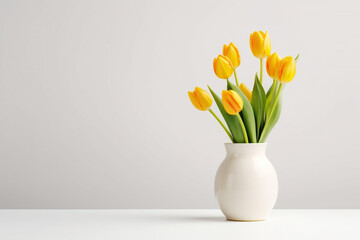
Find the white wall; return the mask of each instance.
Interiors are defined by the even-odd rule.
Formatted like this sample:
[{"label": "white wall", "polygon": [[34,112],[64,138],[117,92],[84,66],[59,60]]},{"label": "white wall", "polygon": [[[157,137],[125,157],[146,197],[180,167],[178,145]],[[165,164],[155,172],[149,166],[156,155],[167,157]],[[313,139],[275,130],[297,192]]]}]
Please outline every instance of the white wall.
[{"label": "white wall", "polygon": [[[250,33],[255,30],[269,30],[273,49],[282,56],[301,54],[295,79],[286,88],[281,119],[269,138],[268,155],[278,172],[280,187],[277,208],[360,208],[360,162],[359,153],[360,89],[359,72],[360,34],[357,24],[360,20],[358,1],[204,1],[167,1],[163,0],[119,1],[96,1],[0,0],[0,208],[217,208],[213,192],[214,175],[225,154],[223,143],[228,139],[211,115],[195,110],[187,97],[187,91],[196,86],[205,88],[208,83],[219,93],[226,83],[214,76],[212,69],[212,59],[221,52],[223,44],[234,41],[240,49],[242,63],[238,71],[239,78],[248,85],[252,84],[254,74],[258,69],[258,61],[251,54],[248,42]],[[266,77],[264,85],[269,86],[270,80]]]}]

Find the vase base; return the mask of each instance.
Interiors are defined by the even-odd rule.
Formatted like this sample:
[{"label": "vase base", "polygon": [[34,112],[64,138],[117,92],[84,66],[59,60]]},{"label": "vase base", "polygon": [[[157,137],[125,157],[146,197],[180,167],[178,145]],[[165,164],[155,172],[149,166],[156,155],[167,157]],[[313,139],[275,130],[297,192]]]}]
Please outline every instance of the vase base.
[{"label": "vase base", "polygon": [[244,222],[254,222],[265,221],[265,219],[253,220],[236,220],[227,218],[226,220],[229,221]]}]

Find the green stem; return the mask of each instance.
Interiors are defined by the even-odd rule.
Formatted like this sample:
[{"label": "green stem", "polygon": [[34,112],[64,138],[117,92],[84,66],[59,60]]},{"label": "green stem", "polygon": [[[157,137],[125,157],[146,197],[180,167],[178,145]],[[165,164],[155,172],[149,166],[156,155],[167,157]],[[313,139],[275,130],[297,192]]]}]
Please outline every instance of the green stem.
[{"label": "green stem", "polygon": [[263,81],[263,60],[264,59],[260,58],[260,81],[261,85]]},{"label": "green stem", "polygon": [[237,87],[239,87],[238,79],[237,76],[235,68],[234,70],[234,74]]},{"label": "green stem", "polygon": [[[283,83],[280,83],[278,92],[277,93],[275,100],[270,112],[269,116],[268,121],[266,121],[265,125],[262,132],[266,132],[267,128],[269,127],[269,123],[274,111],[278,100],[280,95],[283,88]],[[263,140],[263,136],[262,134],[259,140],[259,143],[263,142],[264,138]]]},{"label": "green stem", "polygon": [[210,109],[208,111],[212,114],[219,123],[223,128],[233,143],[234,143],[234,140],[231,134],[227,128],[215,113]]},{"label": "green stem", "polygon": [[241,126],[244,136],[245,140],[245,143],[248,143],[248,141],[249,143],[247,134],[243,121],[240,116],[239,113],[235,115],[237,116],[237,117]]}]

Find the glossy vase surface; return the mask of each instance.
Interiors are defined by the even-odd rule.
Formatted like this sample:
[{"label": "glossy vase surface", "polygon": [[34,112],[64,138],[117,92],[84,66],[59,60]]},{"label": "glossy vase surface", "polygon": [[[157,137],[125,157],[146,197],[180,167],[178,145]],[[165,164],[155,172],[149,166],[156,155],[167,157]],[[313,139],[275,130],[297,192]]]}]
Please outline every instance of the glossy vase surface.
[{"label": "glossy vase surface", "polygon": [[226,152],[226,156],[217,171],[215,179],[215,194],[220,208],[228,220],[241,221],[256,221],[265,220],[273,208],[277,199],[278,189],[278,179],[274,168],[266,155],[266,151],[267,143],[242,144],[236,143],[225,143]]}]

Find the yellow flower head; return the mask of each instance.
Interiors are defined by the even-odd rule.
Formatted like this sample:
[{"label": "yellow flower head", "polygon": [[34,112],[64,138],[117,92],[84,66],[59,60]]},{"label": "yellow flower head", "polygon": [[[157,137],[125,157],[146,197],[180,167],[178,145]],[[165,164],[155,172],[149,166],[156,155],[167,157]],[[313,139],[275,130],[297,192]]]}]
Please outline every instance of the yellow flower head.
[{"label": "yellow flower head", "polygon": [[224,44],[223,49],[223,55],[229,58],[234,68],[237,68],[239,66],[241,62],[240,55],[238,48],[231,42],[228,46]]},{"label": "yellow flower head", "polygon": [[261,59],[265,58],[269,56],[271,51],[271,44],[268,32],[265,33],[261,31],[254,31],[250,36],[250,47],[252,52],[254,56]]},{"label": "yellow flower head", "polygon": [[249,101],[250,103],[251,101],[252,93],[250,89],[243,83],[241,83],[239,87],[240,89],[244,94]]},{"label": "yellow flower head", "polygon": [[228,57],[221,55],[218,56],[218,57],[214,59],[213,64],[214,71],[217,76],[222,79],[226,79],[230,77],[232,75],[233,71],[233,67],[231,62]]},{"label": "yellow flower head", "polygon": [[225,109],[227,113],[231,115],[235,115],[241,111],[243,107],[243,102],[241,98],[238,93],[233,90],[227,90],[229,91],[223,90],[222,93],[222,102]]},{"label": "yellow flower head", "polygon": [[275,52],[267,58],[266,63],[266,70],[268,74],[272,79],[276,79],[276,70],[278,65],[281,60],[280,56]]},{"label": "yellow flower head", "polygon": [[196,86],[194,92],[188,91],[188,95],[191,101],[195,108],[199,109],[197,110],[205,111],[209,109],[211,107],[212,103],[212,99],[208,93],[204,90]]},{"label": "yellow flower head", "polygon": [[282,83],[288,83],[294,78],[296,70],[296,65],[293,57],[289,56],[287,56],[280,61],[276,70],[276,78]]}]

